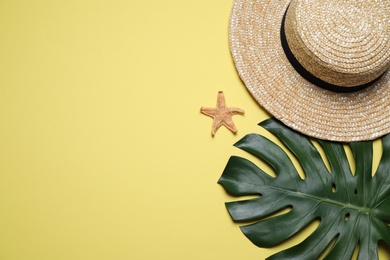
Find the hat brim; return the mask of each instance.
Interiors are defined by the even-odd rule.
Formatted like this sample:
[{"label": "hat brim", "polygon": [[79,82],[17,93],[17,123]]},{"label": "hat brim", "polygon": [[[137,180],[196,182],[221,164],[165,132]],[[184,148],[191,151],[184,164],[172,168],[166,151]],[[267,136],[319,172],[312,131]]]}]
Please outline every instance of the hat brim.
[{"label": "hat brim", "polygon": [[356,92],[348,93],[339,93],[326,90],[311,83],[303,78],[288,61],[281,44],[280,31],[282,20],[286,10],[291,0],[276,1],[272,0],[235,0],[231,14],[229,28],[229,39],[231,51],[235,65],[240,76],[249,91],[259,104],[275,117],[291,128],[306,135],[320,139],[344,142],[368,140],[373,140],[390,132],[390,74],[388,70],[372,86]]}]

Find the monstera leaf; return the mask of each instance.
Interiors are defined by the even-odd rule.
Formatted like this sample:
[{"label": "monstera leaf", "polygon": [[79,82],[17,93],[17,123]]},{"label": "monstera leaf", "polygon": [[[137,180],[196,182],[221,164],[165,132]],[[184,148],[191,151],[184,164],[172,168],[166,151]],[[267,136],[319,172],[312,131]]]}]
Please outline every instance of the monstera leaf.
[{"label": "monstera leaf", "polygon": [[[274,255],[268,259],[316,259],[330,247],[325,259],[351,259],[355,249],[359,248],[358,259],[378,259],[378,240],[390,245],[390,193],[390,135],[382,138],[383,151],[381,160],[375,174],[372,177],[373,142],[353,142],[349,144],[353,154],[356,170],[352,174],[343,144],[318,140],[325,153],[331,169],[330,173],[319,152],[309,138],[291,130],[273,118],[259,124],[276,136],[296,157],[303,169],[306,178],[301,178],[286,152],[273,142],[262,136],[255,134],[248,135],[234,145],[250,153],[269,164],[274,170],[277,177],[272,177],[248,160],[240,157],[231,157],[219,181],[228,192],[235,196],[260,195],[253,199],[225,203],[233,221],[242,222],[249,221],[253,224],[240,227],[244,234],[258,247],[271,247],[284,241],[300,231],[313,221],[319,220],[320,224],[302,243]],[[291,210],[287,213],[275,216],[270,215],[287,208]]]}]

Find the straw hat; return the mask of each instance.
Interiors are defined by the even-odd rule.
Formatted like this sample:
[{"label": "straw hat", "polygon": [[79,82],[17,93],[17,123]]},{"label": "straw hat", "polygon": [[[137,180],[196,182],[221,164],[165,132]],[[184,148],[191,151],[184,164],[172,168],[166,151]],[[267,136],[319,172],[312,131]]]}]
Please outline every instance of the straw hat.
[{"label": "straw hat", "polygon": [[390,0],[235,0],[230,19],[229,32],[230,47],[235,64],[241,78],[257,102],[286,125],[302,133],[316,138],[344,142],[363,140],[372,140],[390,132],[390,73],[388,69],[390,65]]}]

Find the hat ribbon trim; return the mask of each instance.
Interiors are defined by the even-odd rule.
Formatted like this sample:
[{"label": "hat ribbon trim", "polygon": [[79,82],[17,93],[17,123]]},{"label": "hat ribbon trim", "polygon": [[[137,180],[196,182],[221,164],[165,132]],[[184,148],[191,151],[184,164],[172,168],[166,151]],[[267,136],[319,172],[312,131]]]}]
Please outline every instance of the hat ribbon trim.
[{"label": "hat ribbon trim", "polygon": [[370,82],[361,85],[350,87],[345,87],[332,84],[324,81],[312,74],[303,67],[295,57],[292,52],[288,44],[285,32],[285,24],[286,16],[288,8],[287,8],[285,13],[283,17],[280,32],[280,36],[282,47],[289,62],[300,75],[311,83],[317,86],[330,91],[343,93],[347,93],[362,90],[372,85],[381,78],[384,73],[377,78]]}]

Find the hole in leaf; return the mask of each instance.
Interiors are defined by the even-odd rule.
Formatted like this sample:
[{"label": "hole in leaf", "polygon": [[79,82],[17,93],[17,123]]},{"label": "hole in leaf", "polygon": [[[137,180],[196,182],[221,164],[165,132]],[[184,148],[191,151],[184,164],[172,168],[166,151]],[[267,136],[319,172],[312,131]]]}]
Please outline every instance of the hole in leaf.
[{"label": "hole in leaf", "polygon": [[271,218],[283,215],[288,213],[292,211],[293,207],[291,206],[287,206],[287,207],[272,214],[266,217],[265,219],[270,218]]},{"label": "hole in leaf", "polygon": [[345,221],[349,221],[350,217],[350,213],[347,213],[345,216]]},{"label": "hole in leaf", "polygon": [[336,184],[334,183],[332,183],[332,192],[335,193],[337,189],[336,188]]},{"label": "hole in leaf", "polygon": [[[291,160],[301,179],[305,179],[305,175],[302,167],[296,156],[291,152],[285,144],[279,140],[276,136],[269,132],[263,132],[262,136],[267,138],[278,146],[283,149]],[[242,157],[248,159],[253,162],[262,170],[270,176],[276,178],[277,174],[275,173],[275,169],[269,164],[263,160],[258,158],[255,156],[251,154],[244,151],[240,151],[243,155]],[[260,163],[256,163],[256,161],[258,162]]]},{"label": "hole in leaf", "polygon": [[330,174],[331,170],[331,169],[329,161],[323,148],[318,141],[311,139],[311,141],[315,147],[318,151],[327,169]]},{"label": "hole in leaf", "polygon": [[357,258],[360,250],[360,242],[359,240],[356,246],[353,254],[351,259],[359,259]]},{"label": "hole in leaf", "polygon": [[[252,224],[256,223],[260,221],[264,221],[270,219],[283,215],[287,214],[292,211],[293,207],[292,206],[288,206],[284,208],[271,213],[270,214],[259,217],[254,217],[250,219],[237,219],[233,220],[237,223],[246,224]],[[231,203],[235,203],[233,202],[228,202],[227,204]]]},{"label": "hole in leaf", "polygon": [[324,259],[329,252],[330,250],[334,245],[338,239],[339,238],[339,234],[337,234],[328,245],[321,254],[319,258],[317,259]]},{"label": "hole in leaf", "polygon": [[390,246],[383,241],[384,240],[379,240],[378,243],[378,249],[379,259],[390,259]]},{"label": "hole in leaf", "polygon": [[347,157],[350,168],[352,175],[355,175],[356,171],[356,167],[355,158],[354,158],[352,150],[348,144],[344,144],[343,146]]},{"label": "hole in leaf", "polygon": [[253,155],[245,151],[238,149],[237,153],[236,155],[240,157],[244,158],[252,162],[253,163],[264,172],[271,177],[275,178],[276,176],[275,170],[266,162],[264,160],[260,159]]},{"label": "hole in leaf", "polygon": [[308,234],[312,234],[319,226],[321,222],[321,220],[320,218],[316,218],[306,226],[297,233],[293,235],[293,236],[289,238],[291,245],[297,245],[301,243],[308,238]]},{"label": "hole in leaf", "polygon": [[307,177],[306,176],[300,162],[299,161],[295,155],[288,149],[286,145],[283,144],[280,140],[276,139],[277,140],[272,140],[277,144],[284,150],[291,160],[294,166],[298,173],[300,178],[303,180]]},{"label": "hole in leaf", "polygon": [[379,139],[374,141],[373,144],[373,153],[372,170],[372,176],[374,176],[378,168],[380,160],[382,159],[383,149],[382,141],[379,137]]},{"label": "hole in leaf", "polygon": [[358,192],[357,188],[355,188],[354,193],[355,196],[357,196]]},{"label": "hole in leaf", "polygon": [[272,218],[286,214],[290,212],[291,212],[291,211],[293,207],[291,206],[287,206],[286,208],[282,209],[268,215],[263,217],[263,218],[258,219],[257,221],[262,220],[264,220]]}]

